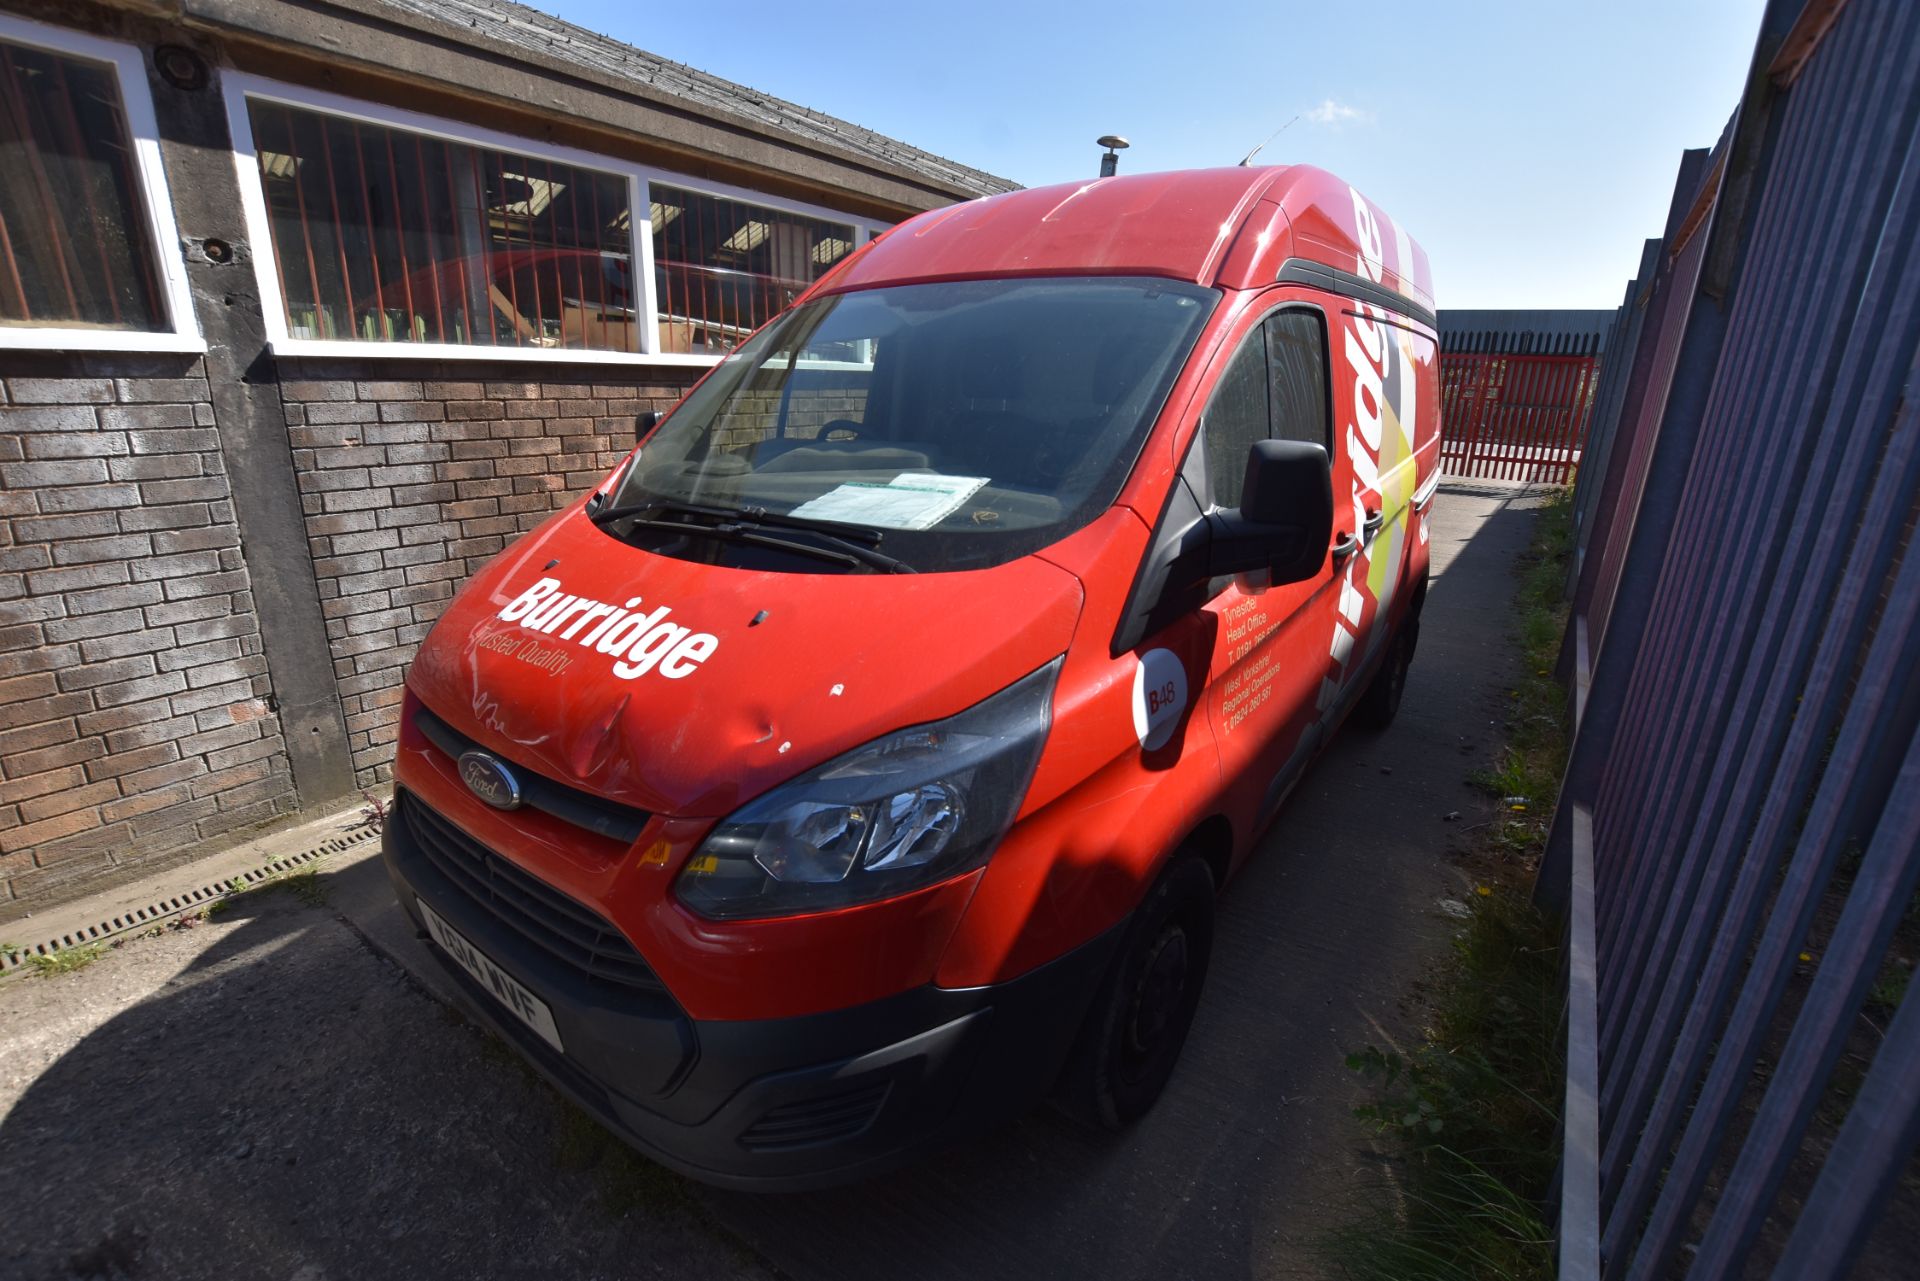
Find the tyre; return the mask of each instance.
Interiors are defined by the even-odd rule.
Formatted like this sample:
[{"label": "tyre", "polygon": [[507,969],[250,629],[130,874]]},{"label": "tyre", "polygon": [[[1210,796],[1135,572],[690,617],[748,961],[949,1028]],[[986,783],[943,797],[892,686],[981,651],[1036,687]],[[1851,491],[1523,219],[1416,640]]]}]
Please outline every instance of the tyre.
[{"label": "tyre", "polygon": [[1408,620],[1389,643],[1389,651],[1354,709],[1353,720],[1365,728],[1383,729],[1391,724],[1398,712],[1418,637],[1418,620]]},{"label": "tyre", "polygon": [[1067,1114],[1090,1126],[1111,1131],[1123,1129],[1150,1109],[1169,1079],[1186,1040],[1206,974],[1213,939],[1214,887],[1211,871],[1198,856],[1176,854],[1130,920],[1122,942],[1097,993],[1061,1081],[1056,1101]]}]

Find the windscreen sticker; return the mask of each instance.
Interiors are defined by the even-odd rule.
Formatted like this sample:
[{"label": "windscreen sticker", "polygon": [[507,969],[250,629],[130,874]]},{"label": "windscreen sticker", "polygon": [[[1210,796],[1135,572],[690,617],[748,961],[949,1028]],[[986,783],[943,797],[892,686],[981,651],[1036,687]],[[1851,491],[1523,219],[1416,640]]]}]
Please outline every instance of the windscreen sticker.
[{"label": "windscreen sticker", "polygon": [[928,473],[903,473],[884,485],[867,482],[848,482],[793,509],[792,515],[802,518],[893,529],[926,530],[944,519],[987,483],[987,478],[950,476]]},{"label": "windscreen sticker", "polygon": [[[614,675],[629,681],[655,671],[667,679],[682,679],[698,669],[719,647],[719,638],[667,620],[672,608],[664,605],[642,612],[642,597],[631,597],[621,607],[564,592],[559,579],[543,577],[500,609],[496,617],[611,657]],[[499,648],[490,636],[477,642],[481,648]]]},{"label": "windscreen sticker", "polygon": [[1171,737],[1188,703],[1188,685],[1184,664],[1172,650],[1157,647],[1141,655],[1135,673],[1133,688],[1133,716],[1136,733],[1143,748],[1150,751],[1165,745]]}]

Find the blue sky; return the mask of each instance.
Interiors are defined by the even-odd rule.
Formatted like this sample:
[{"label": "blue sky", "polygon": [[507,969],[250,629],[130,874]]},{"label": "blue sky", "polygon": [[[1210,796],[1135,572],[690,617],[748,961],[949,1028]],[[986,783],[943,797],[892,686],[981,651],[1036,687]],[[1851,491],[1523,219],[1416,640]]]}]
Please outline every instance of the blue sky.
[{"label": "blue sky", "polygon": [[1341,175],[1383,206],[1429,250],[1441,307],[1616,307],[1644,240],[1661,229],[1681,149],[1713,144],[1739,98],[1763,0],[1606,0],[1600,4],[1435,2],[1220,3],[1205,7],[1120,0],[1096,6],[978,0],[960,5],[633,4],[632,0],[536,0],[536,6],[639,47],[868,127],[1029,186],[1078,179],[1097,170],[1096,136],[1114,131],[1131,139],[1122,172],[1232,164],[1274,130],[1299,117],[1261,152],[1260,161],[1314,163]]}]

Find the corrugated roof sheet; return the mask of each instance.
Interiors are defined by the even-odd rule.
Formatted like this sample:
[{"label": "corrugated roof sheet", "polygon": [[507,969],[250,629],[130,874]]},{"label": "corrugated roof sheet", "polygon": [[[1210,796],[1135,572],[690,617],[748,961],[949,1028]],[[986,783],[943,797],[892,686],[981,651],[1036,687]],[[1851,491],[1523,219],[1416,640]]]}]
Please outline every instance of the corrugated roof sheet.
[{"label": "corrugated roof sheet", "polygon": [[621,81],[684,101],[693,109],[741,118],[774,132],[873,159],[960,192],[983,196],[1016,189],[1018,184],[919,149],[879,133],[658,56],[533,9],[503,0],[376,0],[405,24],[408,16],[432,20],[588,70],[605,79]]}]

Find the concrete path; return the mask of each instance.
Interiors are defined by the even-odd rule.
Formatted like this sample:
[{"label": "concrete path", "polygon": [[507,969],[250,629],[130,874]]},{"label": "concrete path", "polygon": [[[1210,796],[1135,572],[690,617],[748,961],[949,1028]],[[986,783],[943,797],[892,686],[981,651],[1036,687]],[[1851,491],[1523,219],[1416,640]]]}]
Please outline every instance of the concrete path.
[{"label": "concrete path", "polygon": [[1508,571],[1530,527],[1526,490],[1478,482],[1443,487],[1434,543],[1436,573],[1418,657],[1398,724],[1383,735],[1346,734],[1306,778],[1250,867],[1225,893],[1213,972],[1186,1056],[1160,1106],[1127,1136],[1101,1140],[1037,1115],[877,1183],[802,1197],[745,1197],[695,1189],[616,1147],[443,1004],[447,989],[404,925],[374,859],[329,859],[302,892],[254,891],[209,922],[130,941],[79,973],[0,985],[0,1278],[229,1277],[329,1278],[686,1276],[887,1277],[1273,1277],[1318,1275],[1310,1244],[1362,1184],[1385,1177],[1348,1111],[1358,1092],[1344,1053],[1404,1036],[1413,1018],[1404,1001],[1445,946],[1451,923],[1439,904],[1467,890],[1447,851],[1489,808],[1463,781],[1487,759],[1511,681],[1502,630],[1513,585]]},{"label": "concrete path", "polygon": [[271,1278],[286,1281],[515,1277],[566,1278],[765,1276],[764,1270],[710,1224],[679,1180],[626,1153],[532,1077],[498,1044],[461,1020],[377,952],[335,910],[339,900],[386,887],[377,859],[363,857],[322,873],[303,892],[331,900],[315,907],[285,889],[251,891],[207,923],[133,940],[80,972],[49,979],[18,977],[0,989],[0,1276],[12,1281],[156,1278]]}]

